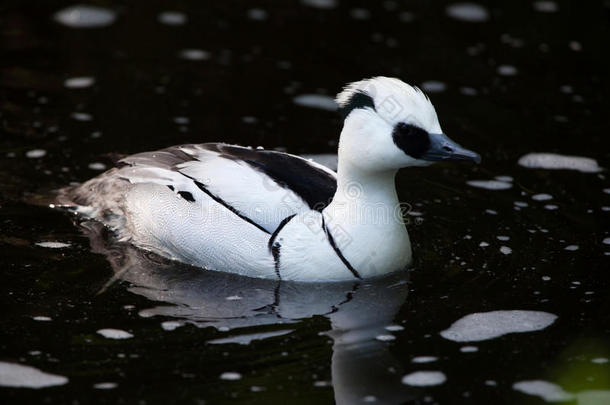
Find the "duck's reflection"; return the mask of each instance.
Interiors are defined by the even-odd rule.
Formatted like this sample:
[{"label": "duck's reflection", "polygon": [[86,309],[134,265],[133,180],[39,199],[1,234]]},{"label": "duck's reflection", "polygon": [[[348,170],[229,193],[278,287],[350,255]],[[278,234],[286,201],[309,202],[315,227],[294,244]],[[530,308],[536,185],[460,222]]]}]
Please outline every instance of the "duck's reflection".
[{"label": "duck's reflection", "polygon": [[337,404],[357,404],[362,403],[401,404],[416,396],[416,392],[401,383],[402,372],[400,364],[388,351],[388,343],[377,338],[390,335],[386,326],[392,325],[394,317],[407,296],[406,274],[400,274],[382,280],[342,283],[300,283],[249,278],[232,274],[199,270],[157,259],[127,244],[114,242],[98,223],[86,223],[85,227],[94,251],[106,255],[115,272],[113,280],[122,279],[130,284],[129,290],[161,304],[140,312],[144,316],[163,316],[172,318],[171,324],[190,323],[227,330],[252,326],[287,324],[285,328],[269,333],[243,334],[243,329],[238,336],[216,340],[209,343],[247,343],[253,340],[291,332],[290,324],[315,315],[326,316],[330,321],[332,329],[326,333],[333,339],[332,372],[332,383]]}]

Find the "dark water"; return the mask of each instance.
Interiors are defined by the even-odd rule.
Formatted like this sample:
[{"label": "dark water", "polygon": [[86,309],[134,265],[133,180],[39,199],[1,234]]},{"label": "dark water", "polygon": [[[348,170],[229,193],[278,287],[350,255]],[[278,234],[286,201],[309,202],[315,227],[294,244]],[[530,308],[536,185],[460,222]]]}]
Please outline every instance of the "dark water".
[{"label": "dark water", "polygon": [[[332,7],[318,8],[298,2],[129,2],[97,1],[93,4],[113,10],[115,21],[99,28],[72,28],[53,21],[53,14],[71,4],[58,1],[4,1],[0,6],[0,267],[3,281],[0,332],[0,362],[14,376],[16,363],[69,379],[67,383],[42,389],[0,387],[2,403],[349,403],[431,403],[528,404],[545,403],[541,396],[522,393],[524,380],[551,399],[583,404],[606,403],[610,395],[609,234],[610,183],[605,172],[529,169],[517,165],[519,157],[535,151],[590,157],[608,168],[608,64],[610,5],[607,1],[490,3],[473,13],[484,21],[470,22],[449,17],[445,2],[413,1],[355,2],[309,1]],[[398,178],[399,196],[421,214],[409,224],[415,255],[414,268],[407,274],[362,284],[306,285],[257,281],[170,264],[120,244],[93,223],[79,228],[68,214],[39,205],[50,190],[97,175],[101,163],[109,166],[118,155],[183,143],[220,141],[288,150],[293,153],[334,153],[341,124],[334,112],[296,105],[292,98],[305,94],[333,95],[347,82],[378,74],[396,76],[429,89],[445,133],[484,155],[482,166],[451,165],[402,171]],[[498,310],[544,311],[558,318],[541,330],[462,344],[439,334],[465,315]],[[400,381],[417,371],[440,371],[447,381],[420,388]],[[488,180],[510,175],[509,189],[495,191],[466,185],[469,180]],[[160,22],[159,13],[169,10],[182,11],[188,20],[179,26]],[[134,336],[123,340],[105,338],[96,331],[108,328],[125,331]],[[94,84],[83,88],[66,87],[66,78],[94,77]],[[37,242],[69,243],[65,248],[40,247]],[[531,197],[548,193],[553,199],[539,202]],[[6,369],[0,368],[0,382],[7,386]]]}]

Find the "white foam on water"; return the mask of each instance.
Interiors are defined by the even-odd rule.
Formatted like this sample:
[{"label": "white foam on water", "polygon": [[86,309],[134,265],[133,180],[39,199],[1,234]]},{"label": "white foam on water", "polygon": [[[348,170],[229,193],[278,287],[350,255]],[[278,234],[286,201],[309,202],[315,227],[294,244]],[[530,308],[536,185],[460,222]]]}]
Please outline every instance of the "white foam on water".
[{"label": "white foam on water", "polygon": [[512,253],[512,249],[509,247],[505,246],[501,246],[499,250],[501,250],[499,251],[505,255],[508,255]]},{"label": "white foam on water", "polygon": [[71,116],[72,118],[78,121],[91,121],[93,118],[91,114],[80,112],[75,112],[71,114]]},{"label": "white foam on water", "polygon": [[489,243],[488,243],[484,241],[483,241],[481,242],[480,242],[479,246],[481,247],[485,247],[489,246]]},{"label": "white foam on water", "polygon": [[497,67],[497,72],[499,75],[506,76],[515,76],[518,72],[517,68],[511,65],[501,65]]},{"label": "white foam on water", "polygon": [[337,104],[333,98],[325,95],[313,94],[303,94],[293,98],[294,103],[301,106],[320,109],[328,111],[337,111]]},{"label": "white foam on water", "polygon": [[162,330],[163,329],[167,331],[172,331],[182,326],[184,326],[184,323],[183,322],[175,321],[165,321],[161,323]]},{"label": "white foam on water", "polygon": [[430,80],[422,83],[421,84],[422,89],[430,93],[440,93],[445,91],[447,87],[445,83],[441,81],[434,80]]},{"label": "white foam on water", "polygon": [[206,51],[199,49],[184,49],[179,52],[178,56],[183,59],[194,61],[199,61],[206,60],[210,58],[210,53]]},{"label": "white foam on water", "polygon": [[239,373],[235,372],[225,372],[221,374],[219,378],[223,380],[232,381],[240,380],[242,377],[243,376]]},{"label": "white foam on water", "polygon": [[533,169],[562,170],[574,170],[586,173],[597,173],[603,170],[594,159],[585,157],[563,155],[550,153],[530,153],[523,156],[518,160],[518,164],[523,167]]},{"label": "white foam on water", "polygon": [[68,383],[68,378],[58,375],[47,373],[33,367],[23,365],[19,364],[0,361],[0,386],[6,387],[25,388],[33,388],[35,389],[61,385]]},{"label": "white foam on water", "polygon": [[481,188],[489,190],[504,190],[512,188],[512,184],[508,182],[501,181],[495,180],[471,180],[466,183],[473,187]]},{"label": "white foam on water", "polygon": [[113,339],[128,339],[133,337],[134,336],[130,333],[122,330],[116,329],[107,328],[105,329],[101,329],[96,332],[106,338]]},{"label": "white foam on water", "polygon": [[52,321],[52,318],[47,316],[35,316],[31,318],[34,319],[32,320],[44,322],[48,322]]},{"label": "white foam on water", "polygon": [[119,386],[117,385],[119,384],[112,382],[100,382],[102,383],[97,383],[93,385],[93,388],[98,389],[106,390],[113,389]]},{"label": "white foam on water", "polygon": [[513,180],[514,180],[512,176],[502,175],[498,175],[500,176],[495,176],[495,179],[499,181],[508,182],[513,182]]},{"label": "white foam on water", "polygon": [[102,171],[106,169],[106,165],[104,163],[98,162],[93,162],[88,165],[88,167],[89,169],[98,171]]},{"label": "white foam on water", "polygon": [[413,360],[410,360],[414,363],[427,363],[434,362],[438,360],[438,357],[434,356],[418,356],[411,359]]},{"label": "white foam on water", "polygon": [[542,194],[536,194],[531,197],[533,200],[538,201],[547,201],[553,199],[552,195],[544,193],[540,193]]},{"label": "white foam on water", "polygon": [[43,157],[47,154],[46,150],[42,149],[34,149],[26,152],[26,157],[31,158],[39,158]]},{"label": "white foam on water", "polygon": [[40,247],[56,249],[61,248],[66,248],[72,246],[68,243],[61,242],[55,241],[42,241],[44,242],[39,242],[35,243],[35,245]]},{"label": "white foam on water", "polygon": [[545,209],[550,210],[557,210],[559,207],[556,205],[552,204],[548,204],[544,206]]},{"label": "white foam on water", "polygon": [[602,244],[610,245],[610,237],[606,237],[608,238],[604,238],[602,242],[604,243]]},{"label": "white foam on water", "polygon": [[510,240],[510,237],[508,236],[503,235],[499,235],[495,237],[497,238],[497,239],[501,241],[506,241]]},{"label": "white foam on water", "polygon": [[517,333],[532,332],[544,329],[550,325],[557,319],[556,315],[550,313],[539,311],[513,310],[500,310],[495,311],[469,314],[456,321],[447,329],[440,333],[443,338],[457,342],[471,342],[489,340],[511,333]]},{"label": "white foam on water", "polygon": [[553,13],[559,11],[559,7],[556,2],[547,0],[539,0],[541,1],[536,1],[532,4],[534,9],[535,10],[539,12],[548,13]]},{"label": "white foam on water", "polygon": [[175,26],[184,25],[187,21],[187,17],[184,13],[176,11],[165,11],[158,14],[157,18],[160,23],[166,25]]},{"label": "white foam on water", "polygon": [[579,250],[579,246],[577,245],[569,245],[565,247],[564,250],[571,251],[575,251]]},{"label": "white foam on water", "polygon": [[400,331],[404,330],[404,327],[400,325],[389,325],[385,327],[386,330],[391,331]]},{"label": "white foam on water", "polygon": [[460,352],[465,353],[471,353],[478,352],[478,347],[474,346],[464,346],[460,348]]},{"label": "white foam on water", "polygon": [[404,376],[402,379],[402,383],[406,385],[423,387],[426,386],[433,386],[443,384],[446,380],[445,374],[439,371],[417,371]]},{"label": "white foam on water", "polygon": [[88,5],[74,5],[61,10],[57,12],[53,15],[54,20],[59,23],[72,28],[95,28],[104,27],[112,24],[116,18],[116,13],[113,11],[106,8]]},{"label": "white foam on water", "polygon": [[484,22],[489,20],[489,13],[486,8],[481,5],[474,3],[466,2],[461,3],[457,3],[449,5],[446,9],[446,12],[449,17],[462,21],[467,22]]},{"label": "white foam on water", "polygon": [[316,8],[323,9],[331,9],[336,7],[338,3],[337,0],[301,0],[304,5]]},{"label": "white foam on water", "polygon": [[69,78],[64,81],[64,86],[67,88],[71,88],[75,89],[86,88],[91,86],[95,83],[95,79],[93,77],[83,76],[81,77],[75,77]]},{"label": "white foam on water", "polygon": [[392,341],[396,339],[396,337],[392,335],[388,334],[382,334],[376,336],[376,340],[383,341]]},{"label": "white foam on water", "polygon": [[525,380],[517,382],[512,385],[513,389],[528,395],[536,396],[548,402],[563,402],[573,400],[573,395],[565,391],[560,386],[550,382],[542,380]]}]

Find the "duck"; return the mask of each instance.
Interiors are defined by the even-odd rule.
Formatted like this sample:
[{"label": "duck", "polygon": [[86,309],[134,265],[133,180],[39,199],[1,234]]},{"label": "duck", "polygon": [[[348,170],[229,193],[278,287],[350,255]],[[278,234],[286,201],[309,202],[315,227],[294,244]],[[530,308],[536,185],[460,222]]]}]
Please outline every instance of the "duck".
[{"label": "duck", "polygon": [[343,124],[338,143],[338,162],[336,172],[311,160],[283,152],[221,143],[186,144],[128,156],[120,160],[115,167],[81,184],[62,188],[57,197],[57,205],[71,210],[86,220],[98,221],[114,232],[119,240],[155,254],[207,270],[228,272],[250,277],[305,282],[329,282],[368,279],[407,269],[412,260],[412,247],[395,187],[395,176],[401,168],[427,166],[440,161],[480,162],[480,155],[459,145],[443,133],[433,104],[421,90],[396,78],[379,76],[347,84],[335,99]]}]

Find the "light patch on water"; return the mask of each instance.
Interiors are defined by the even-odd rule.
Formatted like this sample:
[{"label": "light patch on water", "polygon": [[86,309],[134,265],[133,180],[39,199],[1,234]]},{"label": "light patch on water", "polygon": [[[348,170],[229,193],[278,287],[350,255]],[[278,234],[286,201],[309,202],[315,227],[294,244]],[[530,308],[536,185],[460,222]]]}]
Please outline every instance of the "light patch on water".
[{"label": "light patch on water", "polygon": [[64,86],[67,88],[71,88],[75,89],[86,88],[91,86],[95,83],[95,79],[93,77],[83,76],[81,77],[75,77],[69,78],[64,81]]},{"label": "light patch on water", "polygon": [[489,245],[490,244],[484,241],[483,241],[481,242],[480,242],[479,246],[482,247],[488,247]]},{"label": "light patch on water", "polygon": [[447,329],[440,333],[443,338],[457,342],[470,342],[488,340],[493,339],[511,333],[517,333],[532,332],[544,329],[550,325],[557,319],[556,315],[550,313],[539,311],[513,310],[502,310],[495,311],[469,314],[455,322]]},{"label": "light patch on water", "polygon": [[495,180],[471,180],[466,183],[473,187],[481,188],[489,190],[504,190],[512,188],[512,184],[507,182]]},{"label": "light patch on water", "polygon": [[603,170],[598,164],[595,159],[584,157],[563,155],[550,153],[530,153],[523,156],[518,160],[518,164],[525,168],[536,169],[561,170],[576,170],[585,173],[597,173]]},{"label": "light patch on water", "polygon": [[552,204],[548,204],[544,206],[545,209],[553,211],[551,210],[557,210],[559,207],[556,205]]},{"label": "light patch on water", "polygon": [[598,364],[606,364],[610,361],[609,360],[608,358],[598,357],[600,358],[594,358],[590,361],[593,363]]},{"label": "light patch on water", "polygon": [[118,384],[114,382],[100,382],[102,383],[97,383],[93,385],[94,390],[95,389],[99,389],[106,390],[113,389],[119,386],[118,385]]},{"label": "light patch on water", "polygon": [[446,380],[445,374],[439,371],[417,371],[404,376],[402,379],[402,383],[406,385],[423,387],[426,386],[433,386],[443,384]]},{"label": "light patch on water", "polygon": [[385,327],[386,330],[391,331],[400,331],[404,330],[404,327],[400,325],[389,325]]},{"label": "light patch on water", "polygon": [[542,276],[542,280],[544,281],[548,281],[552,279],[551,278],[550,276]]},{"label": "light patch on water", "polygon": [[102,171],[106,169],[106,165],[104,163],[98,162],[93,162],[88,165],[88,167],[89,169],[98,171]]},{"label": "light patch on water", "polygon": [[101,329],[96,332],[106,338],[113,339],[128,339],[133,337],[134,336],[130,333],[122,330],[116,329],[107,328],[105,329]]},{"label": "light patch on water", "polygon": [[31,318],[34,319],[32,320],[44,322],[48,322],[52,321],[52,318],[47,316],[35,316]]},{"label": "light patch on water", "polygon": [[286,335],[291,333],[295,330],[290,329],[288,330],[283,330],[268,332],[238,335],[225,338],[216,339],[208,341],[207,343],[212,344],[231,344],[248,345],[252,342],[256,340],[262,340],[270,338],[275,337]]},{"label": "light patch on water", "polygon": [[434,362],[438,360],[438,357],[434,356],[416,356],[418,357],[414,357],[411,361],[414,363],[429,363]]},{"label": "light patch on water", "polygon": [[337,104],[333,98],[325,95],[313,94],[303,94],[293,98],[293,102],[298,105],[301,106],[320,109],[328,111],[337,111]]},{"label": "light patch on water", "polygon": [[392,335],[388,334],[381,334],[376,336],[376,340],[383,341],[392,341],[396,339],[396,337]]},{"label": "light patch on water", "polygon": [[242,297],[237,295],[232,295],[234,296],[229,296],[225,298],[225,300],[232,301],[238,300],[242,300],[243,299]]},{"label": "light patch on water", "polygon": [[39,158],[43,157],[47,154],[46,150],[42,149],[34,149],[26,152],[26,157],[31,158]]},{"label": "light patch on water", "polygon": [[338,3],[337,0],[301,0],[304,5],[316,8],[323,9],[331,9],[336,7]]},{"label": "light patch on water", "polygon": [[196,61],[200,61],[209,59],[210,57],[210,53],[206,51],[199,49],[182,49],[178,54],[179,57],[186,60]]},{"label": "light patch on water", "polygon": [[533,200],[538,201],[547,201],[553,199],[552,195],[544,193],[539,193],[541,194],[536,194],[531,197]]},{"label": "light patch on water", "polygon": [[510,240],[510,237],[508,236],[503,235],[499,235],[495,237],[497,238],[497,239],[501,241],[506,241]]},{"label": "light patch on water", "polygon": [[602,244],[610,245],[610,237],[606,237],[608,238],[604,238],[602,242],[604,243]]},{"label": "light patch on water", "polygon": [[474,346],[464,346],[460,348],[460,352],[465,353],[471,353],[478,352],[478,347]]},{"label": "light patch on water", "polygon": [[575,251],[579,250],[579,246],[577,245],[569,245],[565,247],[564,250],[569,251]]},{"label": "light patch on water", "polygon": [[34,244],[39,247],[56,249],[62,248],[66,248],[72,246],[68,243],[67,243],[56,241],[42,241],[44,242],[38,242]]},{"label": "light patch on water", "polygon": [[430,80],[422,83],[421,84],[422,89],[430,93],[440,93],[445,91],[447,87],[445,83],[441,81],[434,80]]},{"label": "light patch on water", "polygon": [[406,12],[400,12],[398,16],[400,21],[408,23],[413,21],[415,20],[415,16],[413,13],[404,11]]},{"label": "light patch on water", "polygon": [[263,21],[267,19],[268,18],[268,14],[266,10],[259,8],[252,8],[247,11],[247,15],[249,19],[256,21]]},{"label": "light patch on water", "polygon": [[548,402],[563,402],[573,400],[573,395],[565,391],[560,386],[544,380],[526,380],[524,381],[517,382],[512,385],[513,389],[528,395],[536,396]]},{"label": "light patch on water", "polygon": [[498,175],[500,176],[495,176],[495,179],[499,181],[508,182],[513,182],[513,180],[514,180],[512,176],[502,175]]},{"label": "light patch on water", "polygon": [[508,255],[512,253],[512,249],[509,247],[505,246],[501,246],[499,250],[501,250],[499,251],[505,255]]},{"label": "light patch on water", "polygon": [[166,331],[172,331],[184,325],[184,323],[183,322],[175,321],[165,321],[161,323],[161,325],[162,329]]},{"label": "light patch on water", "polygon": [[236,372],[223,372],[219,377],[220,379],[230,381],[236,381],[241,379],[242,377],[242,375],[240,373]]},{"label": "light patch on water", "polygon": [[481,5],[474,3],[466,2],[461,3],[457,3],[450,5],[446,8],[446,12],[449,17],[462,21],[467,22],[484,22],[489,20],[489,13],[486,8]]},{"label": "light patch on water", "polygon": [[603,192],[607,194],[610,194],[610,188],[607,188],[603,189]]},{"label": "light patch on water", "polygon": [[35,389],[61,385],[68,383],[68,378],[58,375],[47,373],[33,367],[23,365],[19,364],[0,361],[0,386],[6,387],[23,388],[31,388]]},{"label": "light patch on water", "polygon": [[176,11],[164,11],[159,13],[157,18],[160,23],[166,25],[175,26],[184,25],[187,21],[187,17],[184,13]]},{"label": "light patch on water", "polygon": [[501,65],[497,67],[497,73],[502,76],[515,76],[518,72],[517,68],[511,65]]},{"label": "light patch on water", "polygon": [[366,20],[370,18],[371,14],[369,10],[362,8],[355,8],[351,10],[350,11],[350,15],[353,19],[360,20]]},{"label": "light patch on water", "polygon": [[528,207],[529,204],[526,202],[519,201],[515,201],[514,204],[514,205],[522,208],[527,207]]},{"label": "light patch on water", "polygon": [[459,91],[462,95],[471,96],[475,96],[479,93],[478,92],[475,88],[464,86],[465,87],[460,87]]},{"label": "light patch on water", "polygon": [[76,5],[61,10],[55,13],[53,17],[56,22],[72,28],[95,28],[104,27],[112,24],[116,18],[116,13],[113,11],[106,8],[88,5]]},{"label": "light patch on water", "polygon": [[539,0],[541,1],[536,1],[532,4],[534,9],[535,10],[539,12],[548,13],[553,13],[559,11],[559,7],[556,2],[547,0]]},{"label": "light patch on water", "polygon": [[93,118],[91,114],[80,112],[75,112],[71,114],[71,116],[72,118],[78,121],[83,121],[83,122],[87,121],[91,121]]}]

